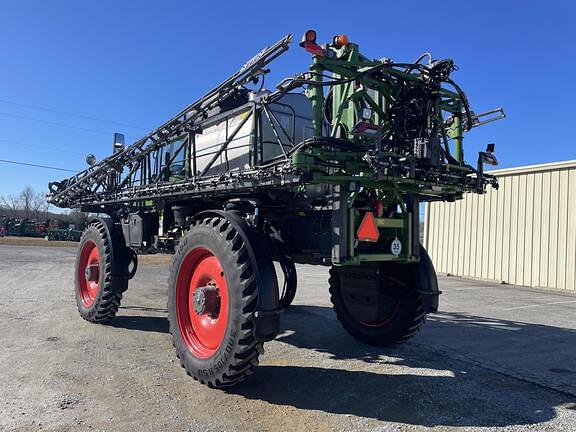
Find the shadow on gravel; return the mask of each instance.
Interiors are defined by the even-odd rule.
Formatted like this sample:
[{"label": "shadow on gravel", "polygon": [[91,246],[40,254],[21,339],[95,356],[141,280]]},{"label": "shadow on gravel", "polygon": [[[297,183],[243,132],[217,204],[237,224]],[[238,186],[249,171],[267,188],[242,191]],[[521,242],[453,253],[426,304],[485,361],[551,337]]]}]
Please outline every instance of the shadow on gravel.
[{"label": "shadow on gravel", "polygon": [[130,330],[136,330],[149,332],[168,333],[169,331],[169,323],[167,317],[145,316],[125,316],[121,315],[115,317],[113,321],[107,324],[109,327],[122,328]]},{"label": "shadow on gravel", "polygon": [[[394,365],[404,366],[409,374],[415,367],[421,370],[416,374],[386,375],[373,372],[377,366],[368,366],[372,371],[354,371],[316,367],[274,366],[259,366],[248,384],[229,390],[251,399],[261,399],[273,404],[286,405],[338,414],[348,414],[385,421],[428,426],[462,426],[481,427],[537,424],[551,420],[556,416],[554,407],[575,401],[569,396],[553,393],[545,393],[545,397],[538,396],[539,389],[531,385],[465,364],[454,369],[454,361],[448,361],[418,344],[407,344],[392,348],[369,347],[354,341],[339,325],[330,308],[313,306],[293,306],[282,316],[281,333],[277,340],[293,346],[327,353],[332,360],[359,360],[369,364],[380,364],[391,356]],[[451,327],[474,325],[476,331],[483,331],[484,335],[476,334],[471,337],[509,337],[507,333],[496,332],[495,328],[515,328],[540,334],[546,326],[530,329],[530,324],[483,320],[478,317],[453,317],[457,322],[450,323],[445,314],[441,325]],[[574,333],[550,327],[543,339],[555,337],[572,338]],[[444,376],[435,375],[425,369],[443,370]],[[441,323],[431,323],[433,328]],[[343,368],[351,366],[343,363]]]},{"label": "shadow on gravel", "polygon": [[457,371],[455,376],[387,375],[364,371],[354,371],[316,367],[266,366],[260,365],[252,379],[244,385],[232,388],[229,392],[249,399],[262,400],[275,405],[291,406],[302,410],[315,410],[332,414],[345,414],[383,421],[425,426],[496,427],[544,423],[556,417],[555,410],[551,403],[529,395],[531,389],[526,385],[525,394],[514,394],[511,388],[489,389],[475,386],[476,379],[472,376]]},{"label": "shadow on gravel", "polygon": [[[573,361],[576,357],[576,330],[537,324],[483,317],[463,313],[443,312],[431,315],[416,341],[431,346],[437,345],[465,356],[493,357],[500,362],[509,361],[510,368],[523,366],[534,372],[550,363],[548,371],[570,377],[576,388],[576,365]],[[350,340],[350,336],[340,327],[331,308],[314,306],[291,306],[282,317],[281,333],[277,340],[296,346],[330,354],[331,359],[342,360],[357,359],[367,362],[377,362],[381,355],[393,355],[401,351],[411,343],[392,348],[379,348],[356,343],[343,343],[346,339]],[[560,366],[566,362],[565,368]]]},{"label": "shadow on gravel", "polygon": [[[544,391],[532,385],[463,363],[448,360],[419,343],[390,348],[381,348],[366,346],[355,341],[340,326],[330,308],[314,306],[292,306],[282,315],[279,342],[328,354],[330,360],[343,360],[342,369],[290,366],[290,359],[281,359],[280,365],[260,365],[253,376],[244,384],[231,388],[226,392],[277,405],[283,405],[335,414],[346,414],[379,420],[426,426],[496,427],[544,423],[556,417],[555,407],[574,403],[576,399],[557,393]],[[540,336],[542,340],[565,338],[572,340],[574,333],[550,327],[473,317],[456,316],[449,318],[444,313],[442,319],[433,316],[427,331],[443,329],[464,335],[463,339],[501,338],[505,345],[510,334],[501,330],[505,328]],[[109,326],[134,330],[167,333],[169,325],[166,316],[117,316]],[[403,374],[381,374],[378,365],[388,361],[403,368]],[[360,367],[355,361],[366,363],[362,368],[367,370],[345,370]],[[133,311],[147,312],[144,308]]]},{"label": "shadow on gravel", "polygon": [[391,354],[394,349],[379,349],[356,342],[339,324],[332,309],[328,307],[291,305],[281,317],[281,327],[280,334],[276,340],[295,346],[329,354],[330,358],[336,360],[359,360],[370,363],[379,361],[380,356],[387,353]]}]

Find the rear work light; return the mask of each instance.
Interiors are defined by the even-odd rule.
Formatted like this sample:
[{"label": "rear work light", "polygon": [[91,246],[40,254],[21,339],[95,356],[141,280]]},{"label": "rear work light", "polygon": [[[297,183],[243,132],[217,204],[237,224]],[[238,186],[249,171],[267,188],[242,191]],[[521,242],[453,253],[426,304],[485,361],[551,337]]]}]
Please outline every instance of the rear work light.
[{"label": "rear work light", "polygon": [[316,44],[316,31],[311,29],[305,32],[299,44],[303,48],[314,55],[321,56],[325,55],[324,51],[322,47]]},{"label": "rear work light", "polygon": [[300,45],[302,47],[304,47],[306,42],[308,42],[312,44],[316,44],[316,31],[311,29],[305,32],[301,40]]}]

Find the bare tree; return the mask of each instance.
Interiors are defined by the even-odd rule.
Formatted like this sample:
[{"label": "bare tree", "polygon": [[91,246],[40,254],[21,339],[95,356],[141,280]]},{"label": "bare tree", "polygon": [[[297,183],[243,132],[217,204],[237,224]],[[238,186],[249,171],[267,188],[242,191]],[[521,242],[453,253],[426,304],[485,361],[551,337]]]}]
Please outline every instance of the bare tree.
[{"label": "bare tree", "polygon": [[18,217],[19,212],[21,209],[20,202],[20,198],[16,196],[12,195],[5,196],[0,196],[0,207],[2,208],[2,212],[7,216],[13,218]]},{"label": "bare tree", "polygon": [[19,196],[21,208],[24,214],[24,218],[29,220],[32,212],[32,203],[34,199],[35,193],[33,189],[29,185],[21,191]]},{"label": "bare tree", "polygon": [[27,186],[16,196],[14,195],[0,196],[0,212],[9,217],[16,218],[34,219],[41,220],[47,218],[48,208],[48,204],[45,195],[41,192],[37,192],[29,186]]},{"label": "bare tree", "polygon": [[73,223],[75,224],[75,229],[79,230],[83,230],[85,228],[88,218],[88,214],[80,211],[79,209],[71,209],[68,215]]},{"label": "bare tree", "polygon": [[49,205],[45,193],[40,192],[36,192],[31,202],[31,207],[34,218],[39,221],[46,219],[48,216]]}]

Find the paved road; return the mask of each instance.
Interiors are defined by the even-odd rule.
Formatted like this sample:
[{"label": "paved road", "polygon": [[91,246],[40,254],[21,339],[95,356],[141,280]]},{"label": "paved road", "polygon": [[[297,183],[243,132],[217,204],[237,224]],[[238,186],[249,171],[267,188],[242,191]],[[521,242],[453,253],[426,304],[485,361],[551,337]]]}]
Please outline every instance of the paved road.
[{"label": "paved road", "polygon": [[180,367],[169,340],[166,313],[166,266],[155,265],[153,259],[141,267],[125,297],[119,315],[111,326],[90,325],[77,317],[72,288],[74,249],[0,246],[0,431],[188,431],[303,430],[388,431],[439,430],[576,431],[576,296],[536,291],[451,278],[441,278],[442,313],[432,316],[421,335],[397,349],[376,349],[356,343],[340,327],[332,314],[326,290],[326,269],[310,267],[300,267],[300,289],[293,308],[283,315],[282,334],[268,345],[254,376],[244,384],[227,391],[208,389],[189,378]]}]

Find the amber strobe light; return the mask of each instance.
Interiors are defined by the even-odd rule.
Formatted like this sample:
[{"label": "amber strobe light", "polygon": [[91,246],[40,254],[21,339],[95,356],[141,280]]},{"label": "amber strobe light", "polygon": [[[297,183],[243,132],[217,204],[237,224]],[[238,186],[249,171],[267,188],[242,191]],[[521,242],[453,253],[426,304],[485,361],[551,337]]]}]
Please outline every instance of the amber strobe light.
[{"label": "amber strobe light", "polygon": [[345,35],[335,35],[333,39],[333,46],[338,49],[342,47],[347,45],[349,41],[347,36]]}]

